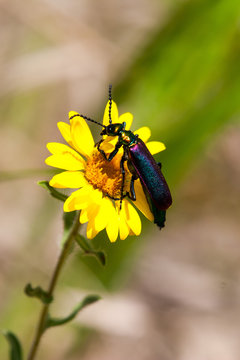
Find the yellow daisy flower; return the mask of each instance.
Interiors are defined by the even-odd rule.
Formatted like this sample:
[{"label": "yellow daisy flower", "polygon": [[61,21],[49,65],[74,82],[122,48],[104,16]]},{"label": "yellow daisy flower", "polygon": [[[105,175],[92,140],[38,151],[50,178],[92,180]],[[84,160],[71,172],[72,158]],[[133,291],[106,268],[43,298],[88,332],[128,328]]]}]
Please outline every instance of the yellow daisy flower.
[{"label": "yellow daisy flower", "polygon": [[[153,216],[150,210],[139,179],[134,184],[136,196],[136,200],[133,205],[126,196],[122,202],[122,207],[120,210],[120,202],[110,198],[120,198],[121,191],[122,177],[120,166],[120,161],[124,151],[121,147],[113,159],[109,162],[105,160],[101,153],[97,150],[90,130],[87,123],[78,113],[71,111],[69,114],[70,124],[63,122],[58,122],[58,127],[63,137],[68,145],[54,142],[48,143],[47,147],[52,155],[45,160],[46,164],[64,170],[63,172],[54,176],[49,183],[52,187],[76,189],[66,200],[63,208],[65,212],[80,210],[80,223],[87,223],[87,238],[92,239],[101,231],[105,228],[111,242],[115,242],[119,234],[120,239],[123,240],[129,235],[139,235],[141,232],[141,220],[135,208],[136,207],[151,221],[153,221]],[[163,143],[156,141],[147,142],[151,135],[151,130],[147,127],[142,127],[135,132],[145,143],[152,155],[166,149]],[[115,102],[111,100],[111,113],[112,123],[119,123],[126,122],[126,130],[130,129],[132,122],[134,116],[130,113],[125,113],[119,116],[117,106]],[[114,149],[117,139],[109,136],[104,136],[104,140],[100,147],[108,154]],[[125,174],[124,192],[129,191],[131,175],[125,162]],[[105,109],[103,120],[103,125],[109,125],[109,101]]]}]

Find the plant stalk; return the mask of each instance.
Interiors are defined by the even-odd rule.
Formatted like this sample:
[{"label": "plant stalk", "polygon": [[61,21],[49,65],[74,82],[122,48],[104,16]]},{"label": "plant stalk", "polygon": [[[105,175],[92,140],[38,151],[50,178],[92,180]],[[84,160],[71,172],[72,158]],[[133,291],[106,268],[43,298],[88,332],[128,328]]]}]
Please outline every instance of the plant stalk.
[{"label": "plant stalk", "polygon": [[[73,242],[78,232],[80,226],[79,217],[79,213],[77,213],[72,226],[71,230],[70,230],[63,247],[60,254],[55,268],[49,283],[48,292],[49,296],[53,296],[56,285],[61,271],[66,260],[68,256]],[[28,355],[27,360],[32,360],[34,359],[39,346],[40,341],[45,329],[45,325],[48,315],[48,311],[50,304],[44,304],[42,308],[37,326],[34,338]]]}]

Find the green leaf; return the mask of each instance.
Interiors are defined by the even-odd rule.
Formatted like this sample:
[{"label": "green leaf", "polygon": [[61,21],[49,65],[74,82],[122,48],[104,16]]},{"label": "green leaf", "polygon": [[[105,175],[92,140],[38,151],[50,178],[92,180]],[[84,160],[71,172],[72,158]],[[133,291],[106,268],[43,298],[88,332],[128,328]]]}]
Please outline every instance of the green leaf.
[{"label": "green leaf", "polygon": [[54,188],[50,186],[48,181],[39,181],[38,184],[39,185],[48,191],[51,195],[53,197],[59,200],[64,202],[67,198],[68,196],[64,194],[61,193]]},{"label": "green leaf", "polygon": [[46,322],[45,328],[53,327],[55,326],[59,326],[67,323],[74,319],[81,310],[85,307],[101,299],[99,295],[88,295],[79,303],[67,317],[61,318],[53,318],[49,316]]},{"label": "green leaf", "polygon": [[104,252],[103,251],[95,250],[84,237],[78,234],[76,237],[76,242],[80,247],[83,251],[83,255],[96,257],[95,258],[101,263],[101,265],[105,266],[106,264],[106,257]]},{"label": "green leaf", "polygon": [[8,342],[10,347],[9,358],[11,360],[21,360],[23,359],[22,352],[22,348],[20,342],[16,336],[16,335],[11,332],[7,331],[3,331],[3,335],[4,335]]},{"label": "green leaf", "polygon": [[35,288],[34,289],[30,283],[26,285],[24,291],[27,296],[31,297],[35,297],[42,301],[44,304],[48,304],[52,302],[53,301],[53,297],[51,296],[39,286],[38,286]]}]

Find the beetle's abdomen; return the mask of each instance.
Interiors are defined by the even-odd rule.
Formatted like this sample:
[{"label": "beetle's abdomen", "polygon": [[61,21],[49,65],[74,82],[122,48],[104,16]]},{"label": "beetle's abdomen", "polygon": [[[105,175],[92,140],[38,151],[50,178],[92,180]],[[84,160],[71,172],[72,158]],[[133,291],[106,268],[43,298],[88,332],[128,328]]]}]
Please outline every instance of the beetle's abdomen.
[{"label": "beetle's abdomen", "polygon": [[144,143],[141,139],[138,139],[138,143],[128,148],[128,154],[131,162],[142,183],[149,195],[152,201],[157,208],[161,210],[166,210],[172,203],[172,198],[168,186],[159,166],[156,162]]}]

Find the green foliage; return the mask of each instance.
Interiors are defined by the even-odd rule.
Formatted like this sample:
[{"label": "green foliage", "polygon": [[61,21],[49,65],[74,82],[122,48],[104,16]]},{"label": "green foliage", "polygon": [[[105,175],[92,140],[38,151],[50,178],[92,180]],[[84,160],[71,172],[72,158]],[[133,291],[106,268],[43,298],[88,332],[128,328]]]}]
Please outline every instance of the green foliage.
[{"label": "green foliage", "polygon": [[97,301],[100,300],[100,296],[96,295],[88,295],[77,305],[69,315],[63,318],[54,318],[50,316],[48,316],[45,327],[46,329],[50,327],[58,326],[63,325],[73,320],[78,314],[81,310],[87,306],[92,304]]},{"label": "green foliage", "polygon": [[12,360],[21,360],[23,359],[22,352],[22,348],[20,342],[15,334],[11,333],[13,332],[5,331],[7,332],[3,332],[3,334],[7,340],[9,344],[10,350],[9,355],[9,359]]},{"label": "green foliage", "polygon": [[76,241],[77,243],[84,252],[83,254],[88,256],[92,256],[97,258],[101,265],[105,266],[106,264],[106,257],[104,252],[103,251],[95,250],[92,245],[91,246],[89,242],[87,239],[80,235],[77,235],[76,237]]},{"label": "green foliage", "polygon": [[54,188],[50,186],[48,181],[39,181],[38,184],[39,185],[49,192],[51,196],[59,200],[64,202],[67,198],[67,196],[58,191]]},{"label": "green foliage", "polygon": [[30,283],[26,285],[24,291],[27,296],[31,297],[35,297],[39,299],[43,304],[49,304],[53,301],[53,297],[48,294],[49,293],[45,291],[39,286],[33,288],[31,284]]}]

